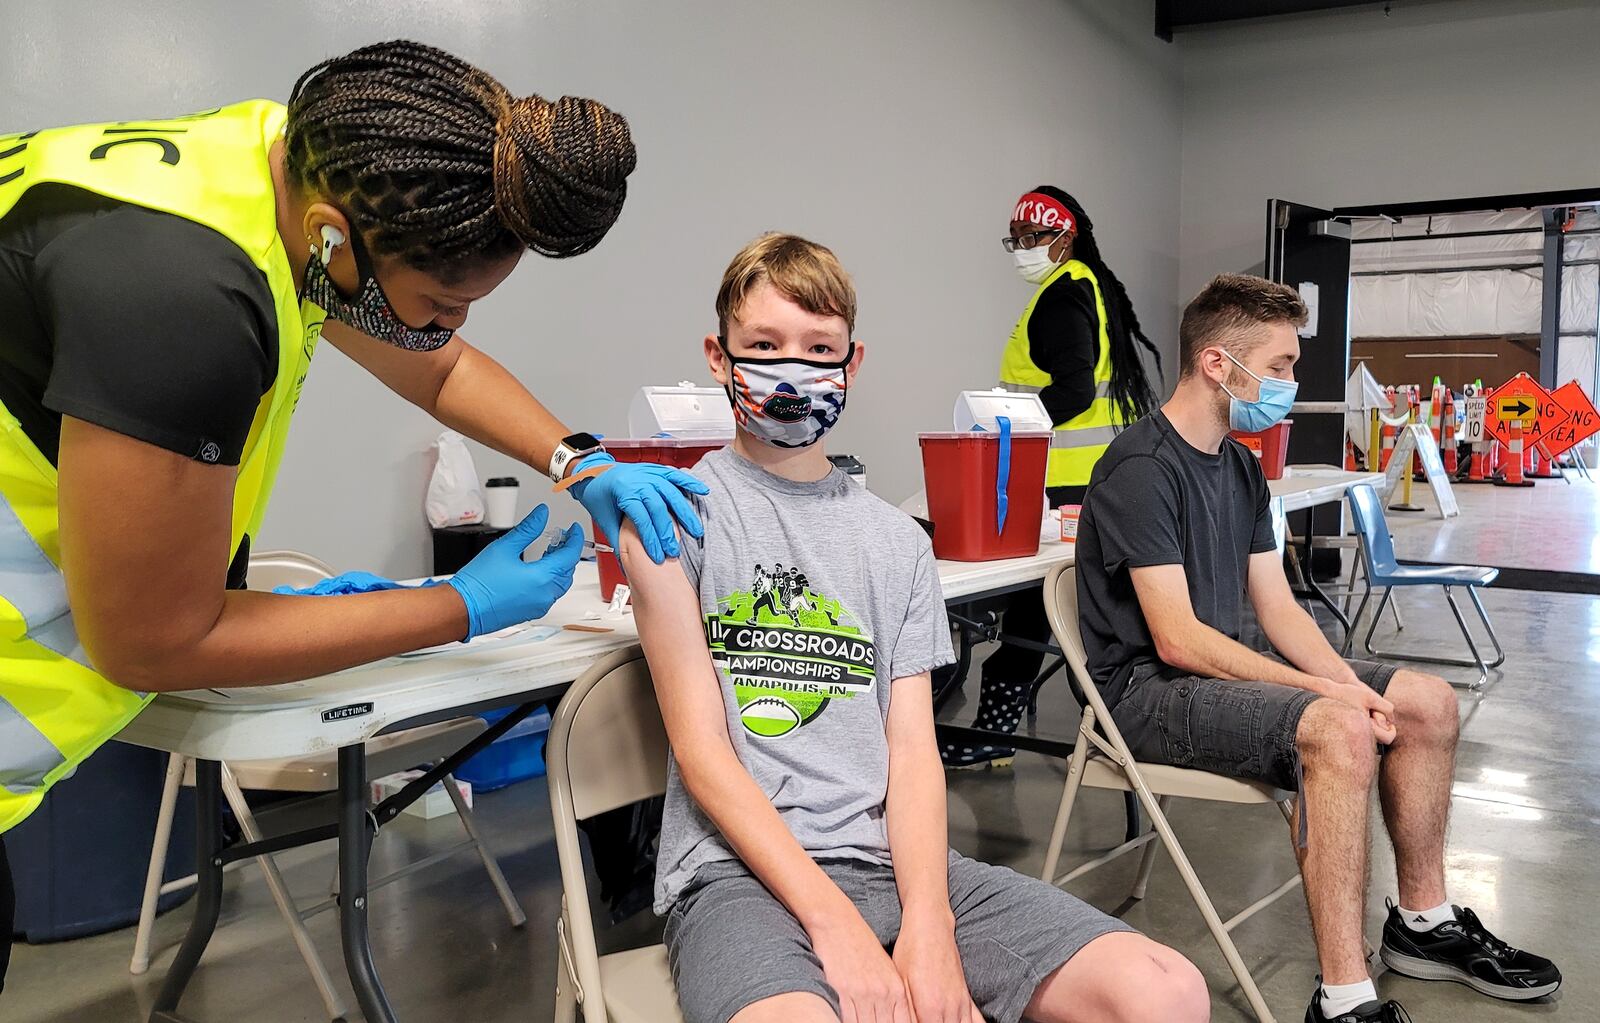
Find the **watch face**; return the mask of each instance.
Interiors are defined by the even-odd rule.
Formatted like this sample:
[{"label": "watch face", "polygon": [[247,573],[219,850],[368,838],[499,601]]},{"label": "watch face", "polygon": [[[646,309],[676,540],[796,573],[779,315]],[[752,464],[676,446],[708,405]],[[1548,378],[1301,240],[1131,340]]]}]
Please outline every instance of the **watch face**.
[{"label": "watch face", "polygon": [[601,447],[601,443],[599,439],[588,433],[576,433],[563,439],[562,444],[578,452],[586,452]]}]

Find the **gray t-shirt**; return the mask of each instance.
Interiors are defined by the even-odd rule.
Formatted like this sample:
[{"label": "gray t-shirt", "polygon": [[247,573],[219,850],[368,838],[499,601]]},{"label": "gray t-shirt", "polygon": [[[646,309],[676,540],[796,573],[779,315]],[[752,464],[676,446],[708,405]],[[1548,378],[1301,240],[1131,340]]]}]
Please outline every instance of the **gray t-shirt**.
[{"label": "gray t-shirt", "polygon": [[[776,807],[793,836],[815,858],[890,863],[884,814],[888,777],[886,726],[891,682],[954,662],[948,623],[929,538],[912,519],[835,470],[819,482],[783,480],[724,448],[705,457],[693,471],[712,489],[698,504],[706,534],[700,545],[686,539],[681,565],[700,597],[702,618],[726,706],[728,731],[738,758]],[[738,859],[708,816],[693,802],[670,759],[655,888],[655,910],[665,915],[704,864]]]}]

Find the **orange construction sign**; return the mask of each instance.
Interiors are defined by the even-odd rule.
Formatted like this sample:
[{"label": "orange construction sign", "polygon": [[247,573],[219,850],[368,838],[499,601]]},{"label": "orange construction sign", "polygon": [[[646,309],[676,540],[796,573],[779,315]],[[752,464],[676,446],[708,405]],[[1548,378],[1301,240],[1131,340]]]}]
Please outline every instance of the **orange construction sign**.
[{"label": "orange construction sign", "polygon": [[1485,418],[1485,430],[1503,444],[1510,446],[1512,423],[1522,423],[1522,439],[1525,445],[1547,444],[1552,434],[1571,419],[1571,413],[1536,381],[1525,373],[1519,373],[1504,384],[1488,393],[1488,413]]},{"label": "orange construction sign", "polygon": [[1558,456],[1600,431],[1600,413],[1577,381],[1572,380],[1551,392],[1551,398],[1562,406],[1569,414],[1569,418],[1545,435],[1543,443],[1547,453],[1553,458]]}]

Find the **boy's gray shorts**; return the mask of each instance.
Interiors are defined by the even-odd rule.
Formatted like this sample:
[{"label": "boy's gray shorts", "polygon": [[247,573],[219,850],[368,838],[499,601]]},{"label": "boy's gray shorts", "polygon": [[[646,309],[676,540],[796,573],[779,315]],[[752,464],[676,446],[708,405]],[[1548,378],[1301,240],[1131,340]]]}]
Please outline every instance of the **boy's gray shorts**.
[{"label": "boy's gray shorts", "polygon": [[[751,1003],[785,993],[811,992],[827,1000],[838,1012],[840,1003],[801,925],[761,882],[737,861],[707,864],[667,916],[666,940],[681,1011],[687,1023],[724,1023]],[[1005,868],[981,863],[951,852],[949,872],[951,905],[956,919],[956,941],[971,996],[987,1021],[1017,1023],[1040,983],[1092,940],[1108,933],[1134,930],[1055,887]],[[854,904],[887,949],[900,930],[901,908],[892,868],[860,861],[827,861],[819,864]]]}]

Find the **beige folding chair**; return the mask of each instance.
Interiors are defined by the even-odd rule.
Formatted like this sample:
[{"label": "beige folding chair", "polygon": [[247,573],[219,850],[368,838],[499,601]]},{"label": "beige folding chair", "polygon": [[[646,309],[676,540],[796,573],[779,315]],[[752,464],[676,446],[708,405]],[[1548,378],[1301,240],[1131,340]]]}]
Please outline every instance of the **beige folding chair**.
[{"label": "beige folding chair", "polygon": [[[1153,869],[1159,836],[1259,1021],[1273,1023],[1273,1018],[1230,936],[1234,928],[1299,885],[1299,873],[1228,920],[1223,922],[1166,818],[1165,809],[1173,797],[1243,804],[1277,804],[1286,819],[1292,819],[1292,794],[1263,784],[1237,780],[1203,771],[1136,763],[1088,672],[1079,629],[1075,568],[1069,564],[1053,568],[1044,583],[1044,602],[1051,627],[1087,700],[1041,876],[1047,882],[1063,885],[1138,848],[1143,850],[1130,898],[1143,899]],[[1081,786],[1135,793],[1151,820],[1153,829],[1089,861],[1058,878],[1056,872],[1078,790]]]},{"label": "beige folding chair", "polygon": [[555,712],[546,748],[549,789],[563,889],[562,917],[558,924],[556,1023],[574,1023],[581,1005],[586,1023],[682,1023],[664,946],[658,945],[598,956],[577,822],[665,792],[668,743],[642,650],[637,645],[597,660],[570,689]]},{"label": "beige folding chair", "polygon": [[[223,792],[247,842],[259,841],[263,836],[243,793],[248,790],[306,793],[334,792],[338,787],[336,750],[309,757],[225,763],[221,765]],[[151,933],[160,896],[196,884],[196,875],[162,882],[180,786],[194,784],[193,759],[173,752],[169,761],[130,967],[135,976],[148,971]],[[460,749],[488,727],[475,715],[425,726],[377,738],[366,745],[367,777],[377,778],[426,763],[436,763]],[[271,854],[254,857],[332,1020],[345,1016],[347,1010],[305,926],[305,921],[337,904],[334,896],[303,909],[295,902]],[[443,783],[467,836],[462,843],[412,862],[368,885],[371,891],[470,848],[478,854],[514,928],[523,926],[527,919],[451,777],[446,775]],[[306,587],[334,575],[330,567],[313,557],[291,551],[266,551],[251,556],[248,581],[252,589],[267,590],[280,586]],[[239,861],[229,865],[230,870],[244,865]]]}]

